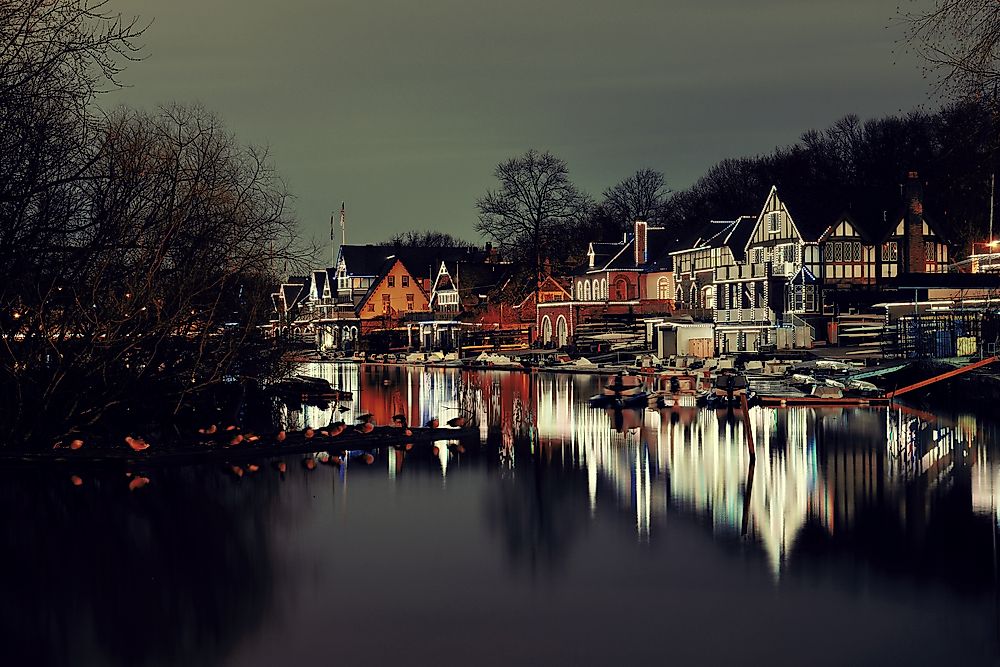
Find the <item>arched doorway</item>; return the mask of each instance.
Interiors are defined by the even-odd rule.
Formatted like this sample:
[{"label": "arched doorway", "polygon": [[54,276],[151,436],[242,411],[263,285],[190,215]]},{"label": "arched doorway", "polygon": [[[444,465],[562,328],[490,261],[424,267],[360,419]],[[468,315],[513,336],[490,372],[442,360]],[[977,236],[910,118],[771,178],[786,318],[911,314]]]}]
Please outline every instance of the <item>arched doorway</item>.
[{"label": "arched doorway", "polygon": [[542,318],[542,341],[543,345],[549,345],[552,341],[552,325],[551,320],[548,315],[547,315]]},{"label": "arched doorway", "polygon": [[557,346],[561,348],[566,346],[568,343],[568,327],[566,318],[564,316],[560,315],[557,320]]}]

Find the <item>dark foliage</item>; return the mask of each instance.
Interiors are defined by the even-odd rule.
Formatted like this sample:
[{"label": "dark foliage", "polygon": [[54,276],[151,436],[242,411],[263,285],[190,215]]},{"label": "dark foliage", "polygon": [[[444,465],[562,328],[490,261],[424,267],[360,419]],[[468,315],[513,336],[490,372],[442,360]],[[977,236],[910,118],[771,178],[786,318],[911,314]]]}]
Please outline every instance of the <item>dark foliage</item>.
[{"label": "dark foliage", "polygon": [[950,105],[934,113],[919,111],[865,121],[851,115],[844,118],[825,130],[806,132],[797,143],[765,155],[723,160],[689,188],[673,195],[664,215],[665,224],[704,223],[713,219],[732,219],[740,215],[757,215],[770,187],[775,185],[827,212],[831,218],[845,211],[892,211],[899,205],[900,186],[909,171],[917,171],[925,185],[925,211],[946,230],[959,253],[968,252],[972,241],[986,238],[989,215],[990,183],[996,140],[993,114],[986,102],[965,102]]},{"label": "dark foliage", "polygon": [[96,113],[96,96],[102,84],[114,85],[120,62],[134,56],[140,31],[111,13],[104,2],[85,0],[15,0],[0,7],[0,399],[6,407],[0,415],[0,446],[28,442],[45,445],[75,429],[92,429],[117,411],[139,404],[158,412],[178,411],[194,394],[250,369],[250,360],[266,362],[268,356],[253,342],[270,306],[270,289],[278,264],[297,255],[293,225],[285,213],[286,192],[263,150],[239,145],[213,116],[198,109],[174,107],[147,114],[124,110],[109,115]]}]

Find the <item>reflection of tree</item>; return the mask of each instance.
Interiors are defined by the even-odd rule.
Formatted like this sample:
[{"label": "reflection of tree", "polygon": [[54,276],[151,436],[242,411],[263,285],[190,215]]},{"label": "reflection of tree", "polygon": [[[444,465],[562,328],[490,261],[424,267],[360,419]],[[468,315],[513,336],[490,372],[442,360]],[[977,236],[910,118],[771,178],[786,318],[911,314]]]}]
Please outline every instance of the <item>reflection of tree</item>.
[{"label": "reflection of tree", "polygon": [[559,462],[549,463],[536,458],[527,465],[519,464],[512,473],[499,477],[486,503],[487,519],[493,531],[500,533],[509,560],[515,567],[526,566],[532,571],[539,569],[554,570],[567,556],[579,533],[586,528],[588,521],[587,504],[580,502],[581,494],[586,494],[586,478],[575,471],[563,468]]},{"label": "reflection of tree", "polygon": [[259,623],[272,595],[272,574],[265,530],[260,524],[275,495],[277,480],[261,476],[232,485],[210,469],[163,470],[148,489],[130,495],[123,475],[86,480],[80,489],[41,473],[0,483],[0,565],[8,577],[0,604],[0,629],[5,654],[23,659],[9,664],[214,664]]}]

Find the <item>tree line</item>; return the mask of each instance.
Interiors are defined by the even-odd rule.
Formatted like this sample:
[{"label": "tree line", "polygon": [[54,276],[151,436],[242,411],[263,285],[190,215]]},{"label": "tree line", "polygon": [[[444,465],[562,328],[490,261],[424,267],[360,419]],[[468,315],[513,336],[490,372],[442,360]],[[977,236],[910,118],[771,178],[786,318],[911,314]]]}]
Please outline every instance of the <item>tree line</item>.
[{"label": "tree line", "polygon": [[201,391],[260,367],[251,361],[268,355],[256,332],[271,310],[270,293],[281,268],[303,255],[287,205],[287,192],[263,148],[241,145],[213,115],[197,107],[171,106],[147,113],[125,108],[106,111],[99,106],[101,92],[117,86],[123,65],[140,58],[143,26],[112,13],[106,0],[12,0],[0,4],[0,398],[6,407],[0,414],[0,446],[30,442],[50,443],[77,430],[95,429],[139,413],[182,412]]},{"label": "tree line", "polygon": [[725,159],[712,167],[690,187],[671,193],[661,172],[646,167],[605,190],[597,201],[572,183],[566,162],[551,153],[533,150],[501,162],[495,169],[497,185],[476,201],[479,214],[476,230],[499,246],[528,275],[541,275],[547,266],[566,269],[581,261],[590,241],[619,241],[637,219],[672,230],[678,242],[692,241],[709,221],[757,214],[772,184],[812,203],[811,209],[831,218],[849,209],[869,218],[880,211],[890,215],[900,203],[900,186],[910,171],[917,171],[926,184],[925,201],[928,213],[945,228],[960,255],[969,252],[973,240],[984,240],[989,224],[991,176],[995,172],[996,118],[991,100],[984,98],[949,103],[936,111],[916,111],[863,121],[850,114],[824,130],[808,130],[794,143],[760,155]]}]

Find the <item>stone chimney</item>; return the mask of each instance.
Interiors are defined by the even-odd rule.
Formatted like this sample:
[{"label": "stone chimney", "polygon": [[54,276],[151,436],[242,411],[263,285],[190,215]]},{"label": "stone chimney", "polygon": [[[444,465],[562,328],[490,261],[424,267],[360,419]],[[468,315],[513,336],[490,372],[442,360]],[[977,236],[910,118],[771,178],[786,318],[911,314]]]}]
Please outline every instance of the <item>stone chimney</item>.
[{"label": "stone chimney", "polygon": [[647,222],[637,220],[634,224],[634,254],[635,264],[637,267],[643,264],[647,261]]},{"label": "stone chimney", "polygon": [[923,231],[923,213],[922,186],[917,171],[909,171],[903,190],[903,196],[906,209],[904,223],[904,235],[902,241],[902,271],[908,273],[924,273],[926,269],[926,255]]}]

